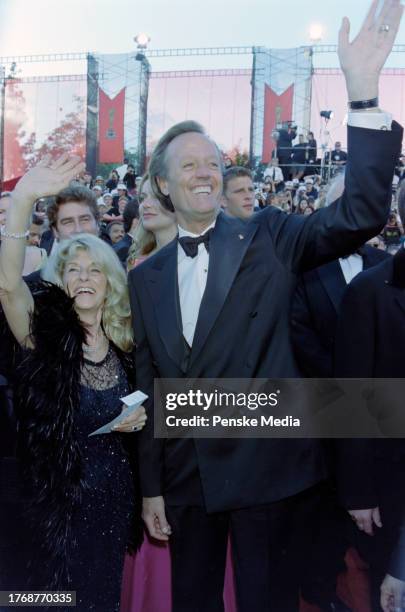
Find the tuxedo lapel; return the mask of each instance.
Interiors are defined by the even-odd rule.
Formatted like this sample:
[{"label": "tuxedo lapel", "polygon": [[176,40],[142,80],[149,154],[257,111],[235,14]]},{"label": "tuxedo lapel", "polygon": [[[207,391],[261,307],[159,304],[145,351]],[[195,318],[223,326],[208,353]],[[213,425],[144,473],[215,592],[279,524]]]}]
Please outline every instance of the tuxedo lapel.
[{"label": "tuxedo lapel", "polygon": [[190,367],[194,363],[200,353],[228,295],[250,243],[258,228],[257,224],[238,222],[227,217],[224,213],[220,213],[210,240],[209,253],[210,257],[208,274],[206,287],[200,307],[193,343],[190,360]]},{"label": "tuxedo lapel", "polygon": [[338,260],[335,260],[318,268],[318,275],[337,313],[339,312],[341,302],[347,286],[341,267]]},{"label": "tuxedo lapel", "polygon": [[145,271],[145,275],[148,282],[148,287],[152,295],[156,316],[159,333],[167,352],[171,358],[179,367],[184,373],[187,369],[185,345],[182,332],[181,312],[179,299],[178,286],[177,261],[177,241],[173,240],[158,256],[153,267],[149,268]]}]

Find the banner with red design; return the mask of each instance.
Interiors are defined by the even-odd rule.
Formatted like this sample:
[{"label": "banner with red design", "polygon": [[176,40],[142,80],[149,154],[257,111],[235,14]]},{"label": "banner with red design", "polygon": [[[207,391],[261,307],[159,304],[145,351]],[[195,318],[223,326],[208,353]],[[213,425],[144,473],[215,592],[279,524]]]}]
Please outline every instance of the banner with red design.
[{"label": "banner with red design", "polygon": [[292,120],[294,93],[294,83],[279,96],[266,83],[265,88],[264,115],[263,138],[263,148],[262,161],[267,164],[271,159],[272,152],[275,147],[275,142],[272,136],[273,131],[283,122]]},{"label": "banner with red design", "polygon": [[313,66],[311,49],[307,47],[302,47],[290,49],[270,49],[263,47],[254,47],[254,54],[252,88],[251,156],[251,164],[255,165],[262,162],[269,163],[275,144],[272,140],[272,132],[285,122],[292,121],[304,136],[310,129],[311,83]]},{"label": "banner with red design", "polygon": [[125,104],[125,87],[112,99],[99,87],[99,163],[121,163],[124,156],[124,126]]}]

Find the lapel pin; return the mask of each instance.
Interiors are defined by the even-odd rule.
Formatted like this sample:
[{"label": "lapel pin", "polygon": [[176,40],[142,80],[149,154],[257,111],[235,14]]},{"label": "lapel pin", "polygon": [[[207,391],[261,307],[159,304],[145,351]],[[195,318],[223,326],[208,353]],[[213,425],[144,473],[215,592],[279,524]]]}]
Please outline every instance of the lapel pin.
[{"label": "lapel pin", "polygon": [[238,236],[240,240],[243,240],[244,239],[244,235],[240,234]]}]

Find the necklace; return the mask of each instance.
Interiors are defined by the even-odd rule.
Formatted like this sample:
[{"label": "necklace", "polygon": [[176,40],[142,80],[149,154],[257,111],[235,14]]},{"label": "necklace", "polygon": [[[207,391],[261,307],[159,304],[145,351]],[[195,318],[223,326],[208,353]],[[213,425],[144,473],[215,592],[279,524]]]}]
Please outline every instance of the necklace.
[{"label": "necklace", "polygon": [[90,346],[84,343],[82,344],[82,348],[84,352],[88,354],[93,353],[95,353],[103,347],[108,340],[107,339],[102,329],[100,328],[98,329],[96,343],[92,346]]}]

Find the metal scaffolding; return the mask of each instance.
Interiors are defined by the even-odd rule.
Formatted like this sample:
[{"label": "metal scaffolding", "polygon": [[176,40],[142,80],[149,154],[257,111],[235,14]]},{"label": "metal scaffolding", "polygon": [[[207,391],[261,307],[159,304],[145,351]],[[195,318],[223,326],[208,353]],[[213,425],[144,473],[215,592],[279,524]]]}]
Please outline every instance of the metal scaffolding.
[{"label": "metal scaffolding", "polygon": [[113,97],[125,86],[124,141],[125,150],[135,164],[138,173],[142,173],[146,152],[146,138],[147,104],[150,69],[150,65],[144,54],[139,51],[125,54],[109,54],[96,56],[99,63],[99,84],[108,96]]},{"label": "metal scaffolding", "polygon": [[136,169],[136,174],[141,175],[146,171],[146,146],[147,124],[147,115],[149,86],[149,81],[151,74],[151,68],[149,62],[143,53],[138,53],[135,58],[139,63],[141,67],[139,79],[140,79],[139,92],[139,108],[138,131],[138,151]]},{"label": "metal scaffolding", "polygon": [[153,71],[150,76],[151,79],[158,78],[180,78],[199,77],[203,77],[232,76],[251,76],[251,69],[214,69],[212,70],[189,70],[167,71]]},{"label": "metal scaffolding", "polygon": [[[204,56],[221,55],[241,55],[252,54],[261,48],[266,47],[250,46],[238,46],[216,47],[192,48],[156,49],[146,49],[142,51],[147,58],[159,57]],[[14,63],[52,62],[82,60],[86,60],[88,55],[94,55],[94,52],[86,53],[82,52],[80,53],[63,53],[45,54],[14,56],[0,56],[0,64],[4,66]],[[337,53],[338,48],[336,44],[318,44],[305,47],[311,49],[314,54],[331,53]],[[398,44],[393,46],[392,53],[405,53],[405,44]]]},{"label": "metal scaffolding", "polygon": [[287,50],[267,49],[263,47],[256,47],[254,54],[252,84],[252,101],[250,159],[252,167],[262,160],[265,116],[265,86],[269,86],[277,95],[281,95],[289,86],[294,85],[293,107],[290,119],[296,123],[300,130],[310,130],[311,96],[312,55],[310,46]]},{"label": "metal scaffolding", "polygon": [[[90,157],[94,158],[97,148],[98,84],[102,86],[112,79],[120,80],[126,88],[125,133],[125,147],[136,159],[138,173],[142,172],[146,151],[146,134],[149,79],[161,78],[202,77],[252,75],[250,142],[250,162],[257,161],[261,156],[263,141],[265,83],[277,92],[277,82],[285,72],[289,74],[290,83],[294,83],[294,99],[291,119],[304,131],[310,129],[312,82],[308,71],[313,69],[313,56],[324,54],[337,54],[337,44],[318,44],[288,50],[272,50],[262,46],[225,46],[194,48],[150,49],[138,49],[126,54],[98,55],[90,52],[17,55],[0,57],[0,69],[3,101],[1,107],[0,124],[4,133],[4,91],[7,78],[11,75],[23,83],[33,83],[87,81],[88,100],[86,144],[88,149],[87,162],[89,169],[93,167]],[[252,56],[252,69],[178,70],[152,72],[149,60],[153,58],[171,58],[213,56]],[[15,68],[34,63],[41,64],[73,61],[71,74],[17,77]],[[316,74],[336,75],[340,73],[339,68],[316,68]],[[404,68],[385,68],[384,74],[399,75],[404,74]],[[392,53],[405,53],[405,44],[398,44],[393,47]],[[87,67],[86,73],[76,74],[82,67],[74,62],[84,62]],[[286,88],[280,85],[279,93]],[[64,66],[61,70],[71,70]],[[129,79],[127,87],[125,79]],[[0,162],[1,169],[3,158]]]}]

